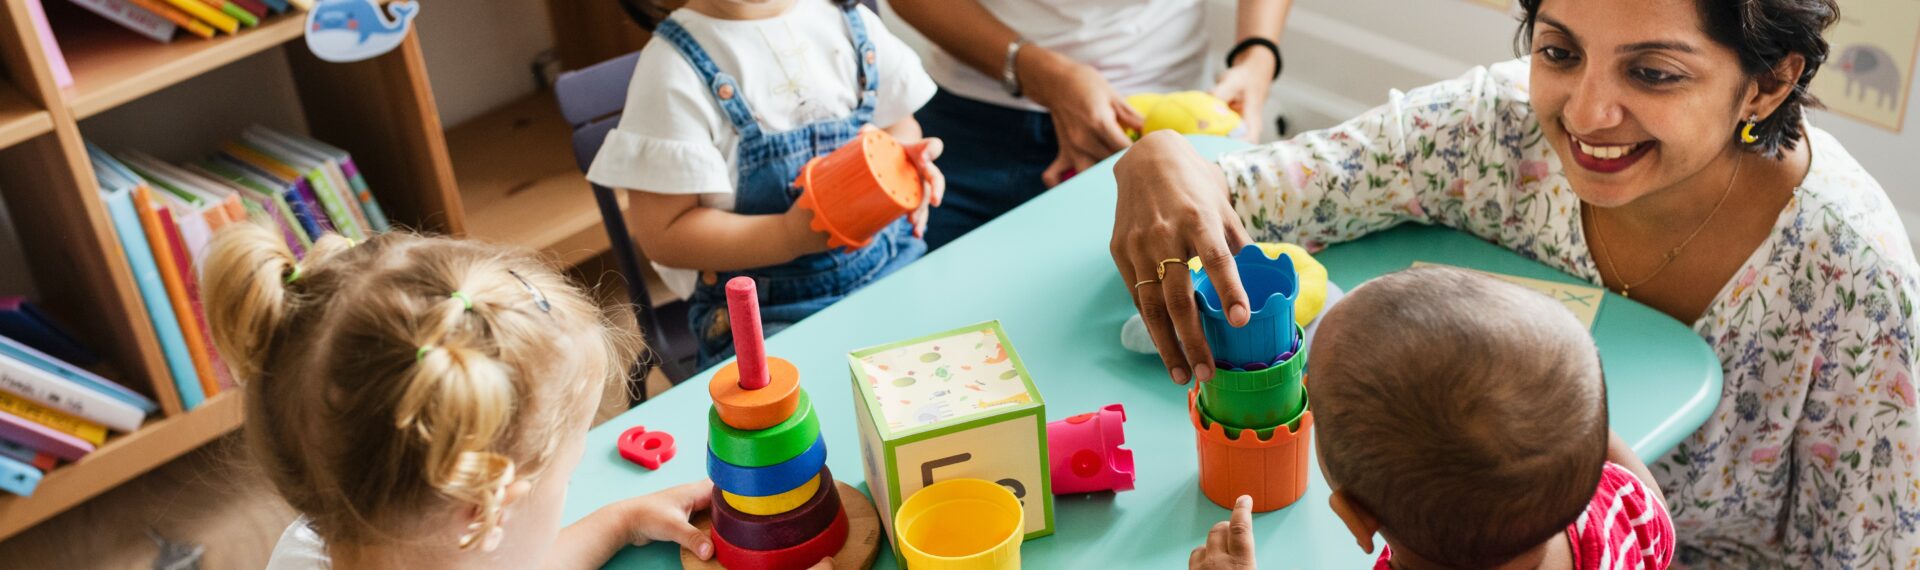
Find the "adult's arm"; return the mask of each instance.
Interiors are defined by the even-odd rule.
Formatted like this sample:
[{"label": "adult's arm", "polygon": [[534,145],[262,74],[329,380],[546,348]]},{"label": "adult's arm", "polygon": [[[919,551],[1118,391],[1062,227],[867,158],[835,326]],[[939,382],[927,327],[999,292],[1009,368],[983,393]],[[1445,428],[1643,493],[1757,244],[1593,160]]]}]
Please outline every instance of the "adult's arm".
[{"label": "adult's arm", "polygon": [[[1095,69],[1038,45],[1023,45],[1018,52],[1014,68],[1025,97],[1048,109],[1060,141],[1060,154],[1042,177],[1049,186],[1056,184],[1068,173],[1083,170],[1131,144],[1124,128],[1140,128],[1143,120]],[[991,78],[1001,78],[1008,45],[1021,39],[1019,34],[974,0],[893,0],[893,11],[947,53]]]},{"label": "adult's arm", "polygon": [[1249,306],[1231,261],[1232,253],[1250,241],[1292,241],[1313,250],[1410,221],[1443,224],[1492,239],[1507,228],[1505,215],[1517,201],[1534,200],[1514,190],[1546,176],[1522,176],[1546,168],[1544,144],[1538,141],[1538,127],[1526,110],[1524,62],[1472,70],[1465,77],[1391,95],[1389,103],[1335,127],[1207,160],[1183,138],[1162,131],[1141,139],[1115,166],[1119,194],[1110,251],[1174,382],[1212,378],[1212,356],[1201,332],[1189,274],[1170,261],[1199,256],[1224,301],[1230,322],[1244,324]]},{"label": "adult's arm", "polygon": [[[1280,63],[1274,52],[1260,47],[1250,47],[1237,54],[1218,78],[1212,93],[1245,118],[1245,140],[1258,142],[1264,120],[1264,104],[1275,78],[1275,71]],[[1264,39],[1279,45],[1292,0],[1239,0],[1236,11],[1236,45],[1241,41],[1251,39]]]}]

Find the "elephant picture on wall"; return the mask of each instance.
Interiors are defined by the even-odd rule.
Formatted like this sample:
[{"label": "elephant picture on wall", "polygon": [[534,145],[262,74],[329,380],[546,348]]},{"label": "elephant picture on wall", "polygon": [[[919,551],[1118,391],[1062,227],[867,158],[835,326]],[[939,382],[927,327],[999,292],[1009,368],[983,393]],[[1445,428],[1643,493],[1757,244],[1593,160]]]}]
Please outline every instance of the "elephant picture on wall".
[{"label": "elephant picture on wall", "polygon": [[1845,45],[1835,63],[1838,71],[1845,76],[1844,96],[1860,100],[1865,99],[1878,108],[1895,109],[1906,80],[1888,50],[1875,45],[1863,43]]}]

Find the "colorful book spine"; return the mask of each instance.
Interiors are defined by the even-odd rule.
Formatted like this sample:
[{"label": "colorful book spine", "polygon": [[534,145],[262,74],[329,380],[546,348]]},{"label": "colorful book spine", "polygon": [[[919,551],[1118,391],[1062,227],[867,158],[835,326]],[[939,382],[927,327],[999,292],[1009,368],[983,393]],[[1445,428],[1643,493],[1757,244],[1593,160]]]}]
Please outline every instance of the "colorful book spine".
[{"label": "colorful book spine", "polygon": [[145,414],[152,414],[159,410],[158,405],[150,399],[125,387],[41,352],[32,347],[0,335],[0,358],[11,358],[49,374],[133,407]]},{"label": "colorful book spine", "polygon": [[51,31],[40,0],[26,0],[38,40],[42,44],[43,52],[56,81],[56,85],[62,88],[71,87],[74,81],[71,72],[58,43]]},{"label": "colorful book spine", "polygon": [[134,201],[169,299],[177,317],[181,334],[196,373],[194,378],[198,383],[204,397],[212,397],[217,391],[214,371],[204,343],[205,336],[199,325],[201,319],[195,314],[188,296],[184,280],[192,275],[189,261],[187,274],[179,271],[181,264],[175,252],[187,250],[170,211],[165,205],[156,202],[147,187],[139,186],[134,189]]},{"label": "colorful book spine", "polygon": [[76,339],[21,296],[0,296],[0,336],[8,337],[64,361],[82,366],[92,365],[100,361],[99,356]]},{"label": "colorful book spine", "polygon": [[239,27],[239,21],[208,5],[200,0],[163,0],[168,4],[206,23],[210,26],[223,32],[230,34],[235,33]]},{"label": "colorful book spine", "polygon": [[301,202],[307,205],[308,209],[314,213],[315,221],[319,229],[320,233],[315,234],[316,238],[325,233],[345,233],[339,231],[332,218],[327,213],[312,184],[306,178],[301,178],[294,183],[293,190]]},{"label": "colorful book spine", "polygon": [[0,490],[22,497],[31,496],[42,478],[42,472],[25,463],[9,457],[0,456]]},{"label": "colorful book spine", "polygon": [[340,165],[352,188],[359,200],[374,232],[385,232],[391,230],[391,223],[378,203],[361,173],[350,157],[343,157],[340,161]]},{"label": "colorful book spine", "polygon": [[276,14],[285,12],[290,8],[286,0],[261,0]]},{"label": "colorful book spine", "polygon": [[150,12],[141,9],[123,0],[68,0],[97,14],[129,30],[162,43],[170,42],[176,27],[174,23]]},{"label": "colorful book spine", "polygon": [[57,466],[58,459],[50,454],[38,451],[19,443],[4,439],[0,439],[0,456],[11,458],[31,466],[43,472],[49,471]]},{"label": "colorful book spine", "polygon": [[98,446],[106,441],[107,431],[104,426],[90,422],[59,412],[5,392],[0,392],[0,412],[10,413]]},{"label": "colorful book spine", "polygon": [[164,3],[163,0],[127,0],[130,4],[159,16],[175,24],[178,28],[183,29],[201,38],[210,38],[217,32],[213,28],[172,6]]},{"label": "colorful book spine", "polygon": [[257,19],[267,17],[269,10],[267,6],[258,0],[231,0],[233,4],[246,11]]},{"label": "colorful book spine", "polygon": [[311,246],[311,238],[305,230],[305,224],[300,220],[292,204],[288,202],[284,194],[267,185],[266,180],[253,178],[239,170],[226,159],[211,159],[197,165],[207,173],[227,180],[254,193],[257,200],[282,229],[295,256],[304,256],[304,249]]},{"label": "colorful book spine", "polygon": [[138,428],[146,414],[138,409],[103,394],[86,389],[11,357],[0,356],[0,391],[8,392],[32,402],[124,432],[131,432]]},{"label": "colorful book spine", "polygon": [[63,460],[76,461],[94,450],[95,446],[71,435],[65,434],[9,413],[0,411],[0,437],[4,437],[51,454]]},{"label": "colorful book spine", "polygon": [[139,220],[138,209],[134,206],[130,187],[110,192],[103,192],[123,253],[127,257],[155,332],[159,339],[168,368],[180,397],[182,407],[190,411],[200,406],[204,399],[192,360],[187,352],[177,319],[160,278],[158,269]]}]

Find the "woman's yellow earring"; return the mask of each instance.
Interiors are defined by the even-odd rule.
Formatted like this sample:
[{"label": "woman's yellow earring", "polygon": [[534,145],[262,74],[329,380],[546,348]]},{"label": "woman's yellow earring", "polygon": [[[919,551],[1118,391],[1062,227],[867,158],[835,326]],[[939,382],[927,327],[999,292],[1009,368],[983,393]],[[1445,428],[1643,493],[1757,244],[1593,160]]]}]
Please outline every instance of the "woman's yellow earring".
[{"label": "woman's yellow earring", "polygon": [[1748,144],[1752,144],[1758,141],[1758,137],[1754,135],[1752,131],[1757,124],[1758,119],[1757,115],[1750,115],[1741,130],[1740,137],[1742,142]]}]

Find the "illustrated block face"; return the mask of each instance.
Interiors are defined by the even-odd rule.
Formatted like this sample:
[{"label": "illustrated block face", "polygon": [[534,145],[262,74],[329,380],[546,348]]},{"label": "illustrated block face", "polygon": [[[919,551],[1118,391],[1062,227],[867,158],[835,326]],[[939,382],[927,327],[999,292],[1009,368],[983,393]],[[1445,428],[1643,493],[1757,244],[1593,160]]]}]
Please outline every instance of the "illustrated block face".
[{"label": "illustrated block face", "polygon": [[975,478],[1000,483],[1020,498],[1024,509],[1027,540],[1053,533],[1052,497],[1043,398],[996,320],[918,338],[849,353],[867,480],[889,534],[898,539],[892,524],[895,511],[910,495],[932,483],[957,478]]}]

